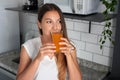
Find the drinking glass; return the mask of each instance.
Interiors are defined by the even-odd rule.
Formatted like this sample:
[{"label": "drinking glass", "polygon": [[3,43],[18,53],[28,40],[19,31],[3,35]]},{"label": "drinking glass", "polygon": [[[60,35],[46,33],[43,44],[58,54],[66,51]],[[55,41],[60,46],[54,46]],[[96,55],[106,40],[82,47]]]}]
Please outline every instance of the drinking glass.
[{"label": "drinking glass", "polygon": [[52,34],[51,32],[52,38],[52,40],[56,47],[56,52],[60,52],[60,51],[59,47],[60,49],[59,41],[60,43],[61,39],[59,39],[63,37],[63,34],[60,32],[53,32]]}]

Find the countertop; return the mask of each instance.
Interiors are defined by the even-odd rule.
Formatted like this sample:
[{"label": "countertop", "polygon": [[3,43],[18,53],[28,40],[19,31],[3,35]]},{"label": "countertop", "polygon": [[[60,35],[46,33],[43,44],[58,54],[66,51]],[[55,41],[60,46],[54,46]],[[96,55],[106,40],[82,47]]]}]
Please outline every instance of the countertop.
[{"label": "countertop", "polygon": [[[0,55],[0,67],[1,67],[12,73],[16,75],[18,67],[18,63],[16,63],[13,61],[14,59],[19,57],[19,52],[17,51],[12,51],[10,52],[5,53],[1,54]],[[87,67],[81,64],[79,60],[81,59],[78,59],[78,60],[80,67],[81,70],[83,75],[83,80],[102,80],[103,78],[103,76],[104,78],[107,73],[106,71],[98,71],[94,69],[90,68]]]}]

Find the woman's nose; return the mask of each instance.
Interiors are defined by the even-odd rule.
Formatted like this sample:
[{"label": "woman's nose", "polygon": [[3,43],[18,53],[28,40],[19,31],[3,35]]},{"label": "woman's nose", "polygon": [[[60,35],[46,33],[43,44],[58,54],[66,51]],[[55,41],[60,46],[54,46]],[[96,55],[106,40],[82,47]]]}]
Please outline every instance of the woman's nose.
[{"label": "woman's nose", "polygon": [[53,29],[55,30],[59,30],[59,25],[56,23],[53,24]]}]

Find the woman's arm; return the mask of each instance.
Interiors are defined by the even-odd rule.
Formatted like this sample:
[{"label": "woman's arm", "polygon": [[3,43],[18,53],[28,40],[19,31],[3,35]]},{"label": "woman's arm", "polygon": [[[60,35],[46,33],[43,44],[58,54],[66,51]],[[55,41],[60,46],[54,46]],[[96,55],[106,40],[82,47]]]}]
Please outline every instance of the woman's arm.
[{"label": "woman's arm", "polygon": [[20,63],[18,69],[17,76],[17,80],[33,80],[34,78],[35,73],[38,67],[40,61],[36,58],[32,61],[28,55],[24,47],[22,47],[20,55]]},{"label": "woman's arm", "polygon": [[82,80],[82,74],[79,67],[77,60],[76,53],[75,49],[74,51],[71,52],[73,53],[69,53],[71,54],[66,56],[67,61],[68,71],[69,79],[72,80]]},{"label": "woman's arm", "polygon": [[44,57],[45,56],[47,55],[48,56],[51,58],[54,56],[55,49],[55,45],[50,43],[45,43],[47,44],[42,45],[37,55],[34,60],[31,60],[30,57],[29,57],[27,52],[25,48],[23,47],[22,47],[20,55],[20,62],[17,74],[17,80],[33,80],[36,72],[41,61]]},{"label": "woman's arm", "polygon": [[67,61],[67,65],[68,69],[69,80],[82,80],[82,76],[77,60],[75,47],[65,38],[61,38],[62,41],[64,41],[59,43],[60,45],[64,45],[65,46],[60,48],[62,53],[64,53],[66,57]]}]

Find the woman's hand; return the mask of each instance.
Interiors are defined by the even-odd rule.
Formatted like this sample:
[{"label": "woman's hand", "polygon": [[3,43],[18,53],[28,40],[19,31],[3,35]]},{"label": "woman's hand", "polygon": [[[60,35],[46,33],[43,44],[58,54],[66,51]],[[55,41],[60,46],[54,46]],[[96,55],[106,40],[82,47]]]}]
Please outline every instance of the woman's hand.
[{"label": "woman's hand", "polygon": [[54,49],[56,48],[54,44],[50,43],[47,43],[43,45],[40,47],[40,50],[37,56],[37,59],[38,57],[41,61],[44,57],[45,56],[49,56],[51,59],[53,57],[56,50]]},{"label": "woman's hand", "polygon": [[75,51],[75,47],[65,38],[61,38],[61,42],[59,42],[60,46],[61,46],[60,49],[62,53],[63,53],[67,56],[74,52]]}]

